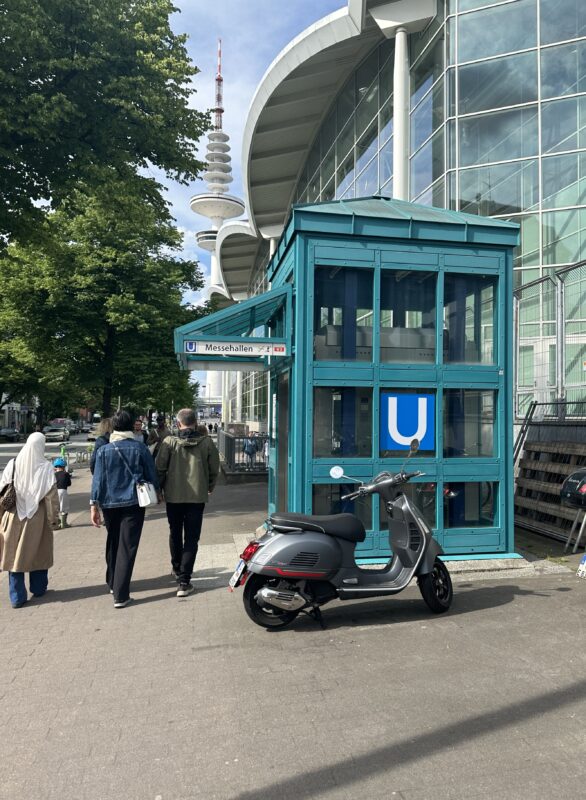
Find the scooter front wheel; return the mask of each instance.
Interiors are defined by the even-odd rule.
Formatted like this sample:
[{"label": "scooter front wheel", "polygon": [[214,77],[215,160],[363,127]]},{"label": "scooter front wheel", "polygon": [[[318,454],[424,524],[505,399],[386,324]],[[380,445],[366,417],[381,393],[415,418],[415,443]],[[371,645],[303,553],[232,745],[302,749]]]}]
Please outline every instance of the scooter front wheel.
[{"label": "scooter front wheel", "polygon": [[265,628],[281,628],[291,623],[297,616],[300,611],[287,611],[272,606],[259,604],[256,598],[257,594],[264,586],[268,586],[272,588],[277,588],[281,580],[260,575],[252,574],[248,578],[244,586],[243,599],[245,611],[252,621],[258,625]]},{"label": "scooter front wheel", "polygon": [[434,564],[432,572],[419,576],[418,581],[419,588],[422,596],[429,609],[435,613],[444,613],[450,608],[453,596],[453,591],[452,584],[449,572],[446,566],[440,559],[436,558]]}]

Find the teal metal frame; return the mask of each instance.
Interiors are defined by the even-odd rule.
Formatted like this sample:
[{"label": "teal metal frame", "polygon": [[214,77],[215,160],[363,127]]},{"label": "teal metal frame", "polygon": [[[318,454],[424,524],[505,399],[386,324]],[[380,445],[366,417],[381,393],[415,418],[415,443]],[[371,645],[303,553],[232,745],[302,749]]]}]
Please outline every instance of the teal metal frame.
[{"label": "teal metal frame", "polygon": [[[427,474],[420,480],[436,483],[436,536],[448,556],[493,557],[513,554],[512,383],[512,298],[513,248],[519,238],[516,224],[375,198],[364,201],[338,202],[296,207],[268,270],[273,286],[294,285],[293,356],[271,370],[270,397],[280,368],[291,369],[288,474],[288,510],[312,514],[313,485],[334,483],[328,473],[333,464],[341,464],[349,477],[366,481],[382,469],[398,470],[404,459],[380,457],[380,394],[383,389],[430,389],[436,394],[436,456],[417,459],[416,466]],[[315,361],[313,355],[314,270],[321,266],[370,270],[373,274],[373,361]],[[389,364],[378,361],[380,338],[380,282],[384,270],[436,271],[436,364]],[[497,283],[493,320],[495,364],[443,364],[443,277],[448,274],[495,276]],[[313,453],[313,389],[319,386],[344,387],[368,387],[372,389],[372,444],[370,458],[314,458]],[[485,458],[443,457],[444,390],[452,387],[496,391],[494,456]],[[465,482],[472,473],[477,481],[491,482],[497,489],[494,527],[444,528],[443,489],[446,483]],[[380,529],[378,497],[372,499],[372,524],[359,554],[364,559],[378,560],[388,554],[388,531]],[[278,508],[275,480],[269,488],[269,512]],[[385,212],[398,210],[409,219],[387,217]],[[377,216],[369,216],[367,206],[376,206]],[[272,462],[275,470],[284,466]]]},{"label": "teal metal frame", "polygon": [[[367,481],[380,470],[399,470],[404,459],[380,456],[380,398],[382,389],[430,390],[435,393],[436,428],[434,457],[417,457],[416,466],[427,474],[419,480],[436,484],[436,536],[449,559],[513,556],[513,465],[512,408],[513,338],[513,251],[519,240],[518,224],[377,197],[294,207],[266,272],[271,291],[178,329],[175,334],[176,354],[184,367],[190,366],[184,343],[190,340],[287,343],[287,356],[254,359],[255,366],[269,370],[269,513],[279,509],[312,514],[313,486],[334,483],[328,474],[333,464],[341,464],[349,477]],[[323,266],[369,270],[373,277],[372,361],[314,361],[314,270]],[[381,317],[381,277],[387,270],[436,272],[435,363],[384,363],[379,360]],[[447,274],[494,276],[496,283],[493,324],[494,364],[443,363],[443,337],[444,281]],[[372,390],[372,441],[370,457],[316,458],[313,454],[314,387],[366,387]],[[443,457],[444,391],[448,389],[491,390],[497,394],[493,453],[491,457]],[[490,527],[444,527],[443,491],[445,484],[466,481],[470,477],[497,486],[495,524]],[[380,527],[379,499],[373,496],[371,524],[359,554],[362,559],[379,560],[388,555],[388,532]],[[279,430],[279,412],[276,401],[277,383],[282,372],[289,371],[289,413],[286,429]],[[264,324],[283,305],[285,309],[283,337],[253,337],[253,323]],[[287,508],[279,508],[277,475],[286,472]],[[243,370],[254,360],[220,356],[213,359]],[[285,463],[278,463],[278,453],[285,451],[283,436],[287,436]]]}]

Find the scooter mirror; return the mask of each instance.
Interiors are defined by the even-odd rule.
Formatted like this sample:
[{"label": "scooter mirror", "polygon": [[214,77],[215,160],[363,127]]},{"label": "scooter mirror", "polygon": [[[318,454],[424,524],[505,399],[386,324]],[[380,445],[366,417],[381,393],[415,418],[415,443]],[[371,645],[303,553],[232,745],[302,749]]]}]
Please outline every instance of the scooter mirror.
[{"label": "scooter mirror", "polygon": [[419,450],[420,442],[417,438],[414,438],[410,443],[410,449],[411,453],[415,453]]},{"label": "scooter mirror", "polygon": [[339,479],[343,477],[344,475],[344,471],[342,467],[340,466],[333,466],[330,470],[330,476],[334,479]]}]

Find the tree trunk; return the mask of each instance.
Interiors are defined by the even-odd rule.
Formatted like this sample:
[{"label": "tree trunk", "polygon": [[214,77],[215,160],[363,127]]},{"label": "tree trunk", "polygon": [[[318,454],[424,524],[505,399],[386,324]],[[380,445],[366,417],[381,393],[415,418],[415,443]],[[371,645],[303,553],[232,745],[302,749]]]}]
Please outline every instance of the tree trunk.
[{"label": "tree trunk", "polygon": [[103,376],[102,413],[104,417],[110,417],[112,412],[112,401],[113,381],[115,354],[115,330],[110,326],[108,326],[104,348],[103,371]]}]

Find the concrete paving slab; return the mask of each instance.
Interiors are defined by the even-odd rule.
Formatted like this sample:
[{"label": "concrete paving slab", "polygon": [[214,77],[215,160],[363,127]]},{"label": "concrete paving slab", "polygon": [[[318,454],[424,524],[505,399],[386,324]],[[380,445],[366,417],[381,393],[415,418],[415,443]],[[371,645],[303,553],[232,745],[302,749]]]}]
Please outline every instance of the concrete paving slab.
[{"label": "concrete paving slab", "polygon": [[458,573],[453,607],[447,615],[430,616],[415,586],[395,598],[332,604],[324,608],[325,632],[306,617],[287,630],[269,633],[253,625],[243,612],[241,592],[229,593],[225,585],[244,543],[262,520],[263,485],[219,487],[205,517],[193,597],[178,600],[170,576],[166,522],[162,508],[149,510],[132,583],[133,606],[116,611],[104,583],[104,531],[88,526],[87,476],[79,473],[73,483],[73,528],[56,533],[56,556],[47,596],[16,611],[9,608],[5,576],[0,576],[0,694],[4,736],[0,737],[0,800],[197,800],[397,798],[401,800],[507,798],[582,797],[585,778],[586,654],[583,617],[586,585],[570,571],[538,573],[517,568],[500,578],[479,571]]}]

